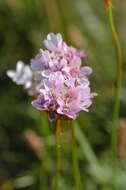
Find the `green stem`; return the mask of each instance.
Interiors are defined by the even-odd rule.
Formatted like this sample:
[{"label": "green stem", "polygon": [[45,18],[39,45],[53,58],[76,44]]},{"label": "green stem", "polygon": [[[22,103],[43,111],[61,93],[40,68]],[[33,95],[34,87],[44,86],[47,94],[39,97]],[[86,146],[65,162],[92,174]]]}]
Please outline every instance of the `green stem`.
[{"label": "green stem", "polygon": [[57,190],[61,189],[59,188],[60,180],[60,169],[61,155],[61,146],[59,140],[59,132],[60,124],[60,120],[56,120],[55,125],[56,140],[56,190]]},{"label": "green stem", "polygon": [[[45,167],[45,163],[46,165],[45,161],[48,157],[50,155],[48,155],[50,151],[50,148],[46,142],[44,142],[45,146],[44,146],[45,148],[43,156],[43,159],[41,159],[40,168],[40,190],[45,190],[47,186],[47,176]],[[49,126],[49,125],[46,112],[42,112],[41,115],[41,122],[42,126],[41,131],[42,137],[46,137],[50,135]]]},{"label": "green stem", "polygon": [[118,126],[119,113],[120,103],[120,94],[121,78],[121,50],[120,45],[116,31],[113,20],[111,5],[109,5],[107,10],[108,18],[109,23],[113,39],[115,47],[116,57],[117,60],[116,73],[115,89],[114,96],[114,105],[113,112],[112,123],[111,140],[111,158],[113,170],[116,166],[117,150],[117,142]]},{"label": "green stem", "polygon": [[74,124],[74,120],[71,121],[72,135],[72,154],[73,168],[74,176],[76,185],[76,189],[78,190],[82,190],[82,186],[80,173],[77,159],[76,144],[75,133],[74,126],[75,128]]}]

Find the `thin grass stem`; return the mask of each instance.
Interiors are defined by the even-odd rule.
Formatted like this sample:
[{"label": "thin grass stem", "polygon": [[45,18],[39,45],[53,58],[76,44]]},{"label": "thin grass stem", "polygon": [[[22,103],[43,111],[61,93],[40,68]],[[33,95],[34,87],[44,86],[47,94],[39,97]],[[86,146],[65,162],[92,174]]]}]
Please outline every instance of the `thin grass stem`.
[{"label": "thin grass stem", "polygon": [[60,132],[59,134],[60,124],[60,120],[56,120],[55,123],[55,128],[56,142],[56,190],[59,190],[60,189],[59,185],[60,187],[60,170],[61,156],[61,147],[59,139]]},{"label": "thin grass stem", "polygon": [[119,113],[120,103],[120,95],[121,77],[121,51],[120,44],[118,39],[118,35],[117,35],[113,19],[111,4],[112,5],[110,0],[106,0],[106,5],[108,17],[108,20],[109,24],[113,39],[115,48],[117,62],[116,69],[116,79],[115,84],[114,99],[114,103],[113,112],[112,121],[111,138],[111,155],[112,167],[113,169],[116,168],[117,152],[117,144],[118,126]]},{"label": "thin grass stem", "polygon": [[[44,141],[45,146],[43,147],[45,148],[43,154],[43,160],[41,157],[40,170],[40,190],[45,190],[47,186],[47,175],[45,165],[45,160],[49,158],[48,157],[50,153],[50,146],[46,143]],[[49,126],[47,115],[47,113],[43,111],[42,110],[41,117],[41,126],[42,124],[41,131],[42,137],[46,137],[50,135]]]},{"label": "thin grass stem", "polygon": [[74,126],[75,128],[74,121],[74,120],[71,121],[72,135],[72,155],[73,169],[76,186],[76,189],[78,190],[82,190],[82,186],[81,177],[78,164],[77,155],[76,144],[75,131]]}]

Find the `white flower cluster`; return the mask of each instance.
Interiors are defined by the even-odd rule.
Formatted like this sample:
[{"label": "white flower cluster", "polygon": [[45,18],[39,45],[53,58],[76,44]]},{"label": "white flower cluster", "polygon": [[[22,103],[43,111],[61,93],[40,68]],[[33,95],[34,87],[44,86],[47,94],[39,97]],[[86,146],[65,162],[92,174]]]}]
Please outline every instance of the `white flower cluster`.
[{"label": "white flower cluster", "polygon": [[43,83],[37,80],[34,80],[35,76],[36,76],[36,72],[32,70],[30,66],[26,65],[21,61],[18,61],[16,65],[16,70],[8,70],[7,72],[7,76],[11,78],[13,82],[14,82],[18,85],[22,85],[30,97],[31,96],[37,96],[39,94],[40,90],[40,88],[42,88]]}]

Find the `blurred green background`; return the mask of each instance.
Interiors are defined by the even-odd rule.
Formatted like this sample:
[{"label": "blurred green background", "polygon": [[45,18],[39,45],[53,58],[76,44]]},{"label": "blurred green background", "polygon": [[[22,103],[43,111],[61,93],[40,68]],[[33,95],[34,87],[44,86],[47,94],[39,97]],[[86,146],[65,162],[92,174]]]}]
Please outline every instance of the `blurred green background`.
[{"label": "blurred green background", "polygon": [[[15,69],[17,60],[21,60],[28,64],[30,63],[30,59],[34,57],[39,48],[43,47],[42,41],[49,32],[61,32],[65,41],[69,44],[81,49],[85,49],[87,55],[84,64],[93,67],[93,73],[90,77],[92,91],[96,92],[100,95],[94,99],[89,113],[81,112],[78,117],[76,125],[81,132],[77,131],[78,148],[77,151],[83,186],[83,190],[111,190],[115,184],[119,190],[126,190],[126,66],[125,62],[126,58],[126,1],[117,0],[113,1],[113,11],[115,23],[121,44],[123,63],[123,69],[121,93],[121,101],[118,142],[118,169],[116,177],[116,184],[112,183],[113,176],[111,171],[110,158],[110,145],[111,123],[113,104],[113,88],[115,77],[116,66],[115,53],[112,39],[108,24],[105,8],[105,2],[97,0],[5,0],[0,0],[0,190],[39,190],[40,182],[39,178],[40,170],[40,164],[43,172],[43,179],[41,183],[42,190],[54,189],[56,165],[56,159],[54,141],[54,128],[52,123],[49,123],[50,131],[45,130],[44,123],[45,115],[41,116],[40,112],[34,109],[31,105],[31,100],[23,91],[22,87],[15,84],[6,76],[7,69]],[[71,130],[69,122],[62,122],[63,134],[61,138],[62,143],[61,190],[75,190],[71,158]],[[100,163],[101,168],[97,167]]]}]

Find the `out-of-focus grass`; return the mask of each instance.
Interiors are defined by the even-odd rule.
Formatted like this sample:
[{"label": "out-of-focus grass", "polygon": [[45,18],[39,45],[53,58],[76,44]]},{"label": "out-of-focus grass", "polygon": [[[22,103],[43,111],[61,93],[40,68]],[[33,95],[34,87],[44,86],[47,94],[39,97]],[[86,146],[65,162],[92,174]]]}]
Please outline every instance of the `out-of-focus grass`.
[{"label": "out-of-focus grass", "polygon": [[[113,96],[113,83],[115,75],[115,57],[113,44],[106,17],[104,1],[92,0],[87,1],[79,0],[53,0],[1,0],[0,3],[0,90],[0,180],[0,190],[6,190],[21,189],[26,190],[39,189],[40,159],[36,151],[33,147],[37,141],[37,136],[41,138],[40,146],[42,150],[43,173],[44,179],[42,182],[43,189],[54,189],[56,167],[55,158],[55,152],[54,130],[53,123],[49,123],[50,134],[45,136],[42,127],[40,112],[34,109],[31,105],[31,100],[23,91],[21,87],[15,85],[6,77],[6,70],[15,68],[17,60],[22,60],[29,65],[30,59],[34,57],[40,47],[43,47],[42,41],[49,32],[61,32],[64,38],[68,43],[80,48],[85,48],[87,56],[84,60],[84,65],[88,65],[92,67],[94,72],[90,77],[92,90],[98,92],[99,96],[94,101],[89,113],[81,112],[78,117],[77,122],[76,134],[78,141],[78,154],[79,164],[84,185],[84,189],[89,190],[95,190],[99,189],[108,190],[115,185],[121,190],[125,190],[125,168],[125,151],[121,155],[118,160],[118,171],[115,175],[117,184],[112,184],[112,178],[113,176],[109,162],[110,127],[112,114]],[[126,42],[125,38],[126,32],[125,22],[126,14],[126,2],[116,0],[112,2],[115,22],[121,43],[123,58],[123,72],[121,94],[121,99],[120,118],[126,118],[126,100],[125,96],[126,90],[126,67],[125,65],[126,55],[125,51],[126,47]],[[61,186],[63,190],[75,190],[75,185],[73,182],[73,173],[71,161],[71,130],[69,125],[66,121],[62,123],[63,134],[61,138],[62,144]],[[124,129],[123,136],[120,131],[119,144],[124,150],[126,149],[126,146],[122,138],[125,139],[126,135]],[[36,135],[36,141],[33,136],[28,135],[29,128]],[[32,140],[26,141],[26,135]],[[122,128],[126,127],[125,121]],[[86,141],[84,135],[86,136]]]}]

